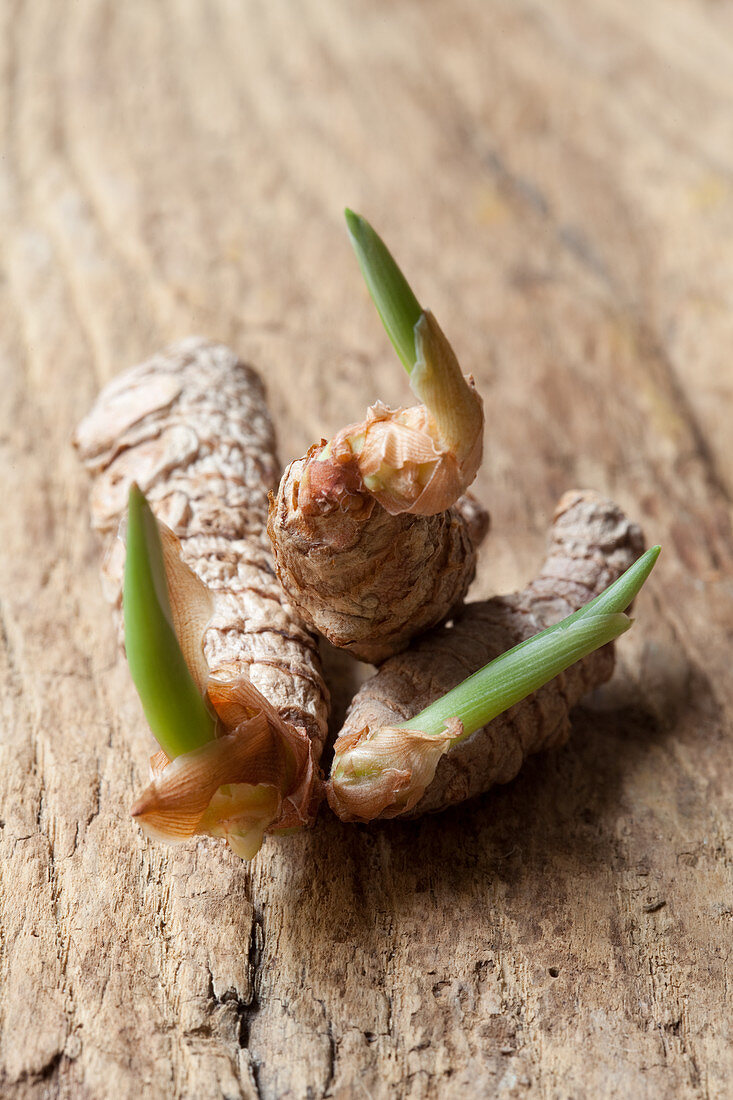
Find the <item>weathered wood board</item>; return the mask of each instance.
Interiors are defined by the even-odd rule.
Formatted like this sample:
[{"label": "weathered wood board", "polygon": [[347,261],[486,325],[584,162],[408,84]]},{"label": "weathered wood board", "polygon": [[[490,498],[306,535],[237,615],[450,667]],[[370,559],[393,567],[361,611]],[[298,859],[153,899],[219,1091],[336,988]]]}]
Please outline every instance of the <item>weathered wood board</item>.
[{"label": "weathered wood board", "polygon": [[[9,1097],[640,1097],[721,1098],[730,1094],[733,799],[731,533],[733,371],[733,5],[699,1],[410,0],[145,2],[8,0],[0,6],[2,138],[0,142],[1,760],[0,1094]],[[264,371],[284,460],[360,413],[375,397],[401,404],[409,391],[364,292],[340,217],[345,203],[365,213],[384,235],[479,383],[488,409],[485,465],[476,487],[494,516],[474,594],[510,589],[532,575],[555,501],[566,488],[593,487],[612,495],[665,547],[610,685],[577,712],[573,739],[560,753],[533,760],[513,784],[436,819],[366,828],[343,825],[324,812],[315,831],[268,844],[250,866],[211,841],[170,849],[143,841],[127,812],[145,780],[150,743],[98,583],[98,549],[88,528],[87,485],[69,436],[104,380],[172,340],[197,332],[224,341]],[[340,658],[331,667],[341,713],[356,673]]]}]

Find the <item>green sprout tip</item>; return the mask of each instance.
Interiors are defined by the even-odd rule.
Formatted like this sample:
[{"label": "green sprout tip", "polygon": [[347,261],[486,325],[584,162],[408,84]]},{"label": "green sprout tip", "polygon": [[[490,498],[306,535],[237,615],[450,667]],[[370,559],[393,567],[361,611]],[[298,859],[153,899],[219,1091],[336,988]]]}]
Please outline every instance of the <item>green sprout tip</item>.
[{"label": "green sprout tip", "polygon": [[392,344],[409,374],[415,364],[417,356],[414,333],[414,328],[424,312],[403,274],[381,238],[364,218],[346,208],[345,215],[349,235],[368,289]]},{"label": "green sprout tip", "polygon": [[123,608],[126,652],[131,674],[151,730],[165,753],[172,758],[200,747],[215,738],[216,722],[189,670],[174,629],[162,546],[157,521],[142,491],[133,483],[129,494],[126,556],[123,592]]},{"label": "green sprout tip", "polygon": [[413,718],[400,724],[395,728],[418,730],[434,736],[443,734],[447,720],[458,717],[464,727],[462,733],[453,743],[466,738],[513,705],[541,687],[576,662],[617,637],[631,626],[632,620],[623,614],[640,590],[650,573],[660,553],[660,547],[655,545],[600,595],[570,616],[502,654]]}]

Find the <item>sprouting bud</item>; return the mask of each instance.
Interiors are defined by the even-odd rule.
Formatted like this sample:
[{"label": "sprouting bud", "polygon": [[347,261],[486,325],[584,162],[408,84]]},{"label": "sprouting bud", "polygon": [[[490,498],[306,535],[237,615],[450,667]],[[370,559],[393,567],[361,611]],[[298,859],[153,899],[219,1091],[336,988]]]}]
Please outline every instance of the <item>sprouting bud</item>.
[{"label": "sprouting bud", "polygon": [[392,727],[383,727],[374,731],[367,729],[341,740],[336,749],[330,783],[329,800],[333,808],[343,820],[368,821],[378,817],[389,818],[407,812],[416,805],[432,779],[441,756],[448,751],[452,740],[462,732],[461,722],[452,720],[441,734],[430,735],[418,730],[404,730]]},{"label": "sprouting bud", "polygon": [[414,329],[418,358],[410,376],[411,389],[423,404],[393,411],[379,402],[371,407],[364,422],[350,426],[338,433],[329,444],[327,461],[345,468],[354,462],[369,493],[391,514],[433,515],[448,509],[473,481],[481,463],[483,436],[483,406],[471,380],[464,377],[453,351],[432,314],[424,312]]},{"label": "sprouting bud", "polygon": [[151,758],[152,780],[131,811],[148,836],[176,842],[201,833],[225,837],[234,851],[248,859],[259,849],[265,830],[292,828],[309,822],[320,788],[306,731],[284,721],[276,710],[242,674],[232,676],[226,666],[211,671],[204,656],[203,637],[214,606],[209,591],[182,559],[179,541],[171,531],[156,520],[142,492],[134,485],[130,493],[127,561],[124,596],[127,653],[133,677],[161,750]]},{"label": "sprouting bud", "polygon": [[421,307],[403,274],[379,236],[365,219],[347,210],[349,233],[368,287],[387,332],[408,373],[410,385],[421,406],[394,410],[378,402],[369,409],[365,420],[342,430],[310,458],[300,493],[300,506],[306,514],[336,504],[341,509],[358,507],[358,494],[367,493],[390,514],[435,515],[450,508],[473,482],[482,459],[483,407],[472,380],[464,377],[453,350],[433,315]]},{"label": "sprouting bud", "polygon": [[462,491],[474,480],[482,459],[483,403],[475,389],[473,379],[465,379],[453,349],[432,313],[426,310],[415,326],[416,362],[410,374],[410,386],[418,398],[433,414],[440,446],[455,458],[461,478]]},{"label": "sprouting bud", "polygon": [[626,572],[597,597],[565,619],[508,650],[421,711],[400,725],[363,729],[337,739],[328,796],[332,809],[345,820],[370,820],[376,817],[392,817],[410,811],[431,784],[441,757],[454,745],[477,732],[500,714],[552,680],[570,666],[620,636],[631,627],[631,620],[623,612],[637,595],[656,562],[660,549],[658,545],[645,553]]},{"label": "sprouting bud", "polygon": [[287,829],[304,825],[312,815],[312,801],[319,796],[319,785],[312,757],[311,745],[305,731],[287,724],[254,686],[242,677],[229,681],[211,677],[207,694],[220,722],[221,734],[208,744],[170,760],[161,752],[151,759],[152,780],[131,811],[148,836],[176,843],[199,833],[226,837],[234,850],[241,854],[245,848],[257,850],[267,828]]}]

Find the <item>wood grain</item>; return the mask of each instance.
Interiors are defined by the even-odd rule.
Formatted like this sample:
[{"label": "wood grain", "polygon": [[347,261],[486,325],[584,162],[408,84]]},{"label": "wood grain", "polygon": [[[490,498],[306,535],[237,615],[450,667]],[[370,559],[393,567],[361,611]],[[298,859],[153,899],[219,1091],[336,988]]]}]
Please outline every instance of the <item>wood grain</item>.
[{"label": "wood grain", "polygon": [[[733,257],[733,7],[728,1],[510,0],[187,2],[9,0],[0,6],[0,391],[3,500],[0,545],[2,704],[1,787],[0,1092],[7,1097],[599,1097],[725,1097],[733,1067],[730,1020],[732,753],[731,580]],[[173,850],[144,842],[127,813],[145,778],[149,740],[98,585],[98,548],[88,528],[86,480],[70,448],[70,434],[105,380],[171,341],[196,333],[226,342],[264,372],[284,461],[359,415],[375,397],[400,404],[409,391],[364,293],[340,217],[346,203],[373,220],[440,321],[487,401],[486,463],[476,486],[494,519],[474,590],[477,597],[523,585],[541,560],[543,533],[555,501],[567,488],[592,487],[613,497],[665,548],[612,682],[578,711],[567,747],[531,761],[512,785],[439,817],[361,829],[323,815],[315,831],[270,843],[250,866],[206,840]],[[341,710],[357,675],[341,657],[330,662]]]}]

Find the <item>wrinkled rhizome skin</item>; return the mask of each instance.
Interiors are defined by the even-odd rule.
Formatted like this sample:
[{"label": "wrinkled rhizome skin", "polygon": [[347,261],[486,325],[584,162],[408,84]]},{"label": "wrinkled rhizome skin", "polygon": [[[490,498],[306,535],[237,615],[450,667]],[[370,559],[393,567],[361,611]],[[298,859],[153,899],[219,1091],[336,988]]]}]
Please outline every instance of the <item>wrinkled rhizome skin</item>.
[{"label": "wrinkled rhizome skin", "polygon": [[410,375],[410,386],[424,404],[394,411],[379,403],[370,408],[364,421],[344,428],[327,443],[324,439],[287,468],[271,506],[268,526],[282,588],[307,623],[337,645],[363,660],[378,663],[405,648],[413,637],[446,619],[459,607],[475,574],[476,551],[488,528],[488,515],[473,497],[462,496],[476,475],[482,456],[483,410],[472,380],[463,377],[453,351],[430,313],[425,312],[414,329],[419,358]]},{"label": "wrinkled rhizome skin", "polygon": [[[643,533],[613,503],[592,492],[570,492],[562,498],[555,513],[546,559],[537,578],[519,593],[465,605],[451,625],[425,635],[407,651],[388,660],[355,696],[336,744],[328,801],[341,819],[367,821],[379,817],[414,816],[443,809],[514,778],[528,755],[563,744],[570,734],[570,710],[587,693],[610,678],[614,665],[614,646],[606,646],[587,657],[463,741],[450,745],[456,730],[446,729],[444,737],[428,737],[420,732],[395,729],[503,652],[571,614],[611,585],[643,553]],[[385,755],[385,766],[374,781],[353,783],[341,765],[365,738],[378,738]]]},{"label": "wrinkled rhizome skin", "polygon": [[[322,793],[317,767],[326,735],[329,700],[314,638],[288,603],[278,583],[266,529],[268,493],[277,483],[278,470],[273,431],[260,378],[227,348],[193,338],[173,347],[111,381],[77,430],[75,444],[93,480],[91,503],[93,524],[106,541],[104,580],[107,598],[120,611],[125,550],[118,533],[133,480],[145,492],[157,518],[171,531],[161,530],[170,578],[172,568],[187,602],[187,615],[200,623],[205,661],[193,674],[219,716],[217,742],[169,762],[162,752],[152,758],[154,780],[134,809],[149,833],[179,840],[198,831],[227,836],[234,849],[251,855],[263,830],[312,823]],[[196,664],[195,641],[187,664]],[[175,559],[179,553],[184,568],[176,572]],[[191,570],[203,584],[187,579]]]}]

